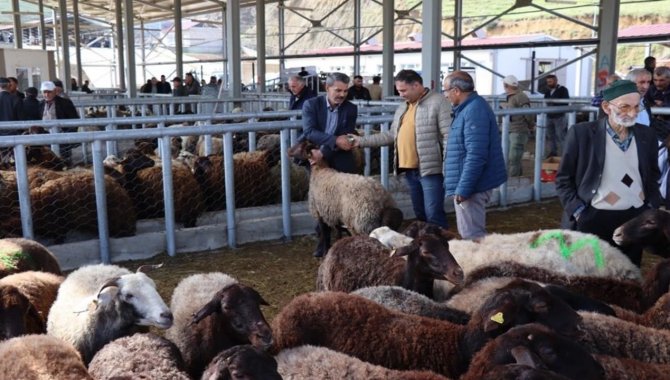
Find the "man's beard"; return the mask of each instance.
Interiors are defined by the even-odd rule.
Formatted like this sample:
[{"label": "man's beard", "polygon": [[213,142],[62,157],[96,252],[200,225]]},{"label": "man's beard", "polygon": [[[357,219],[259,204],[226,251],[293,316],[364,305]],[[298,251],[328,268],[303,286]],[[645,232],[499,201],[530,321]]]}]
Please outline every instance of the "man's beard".
[{"label": "man's beard", "polygon": [[628,128],[629,127],[631,127],[636,124],[636,118],[638,117],[631,117],[627,115],[623,116],[618,116],[614,110],[611,110],[611,116],[616,124],[620,126]]}]

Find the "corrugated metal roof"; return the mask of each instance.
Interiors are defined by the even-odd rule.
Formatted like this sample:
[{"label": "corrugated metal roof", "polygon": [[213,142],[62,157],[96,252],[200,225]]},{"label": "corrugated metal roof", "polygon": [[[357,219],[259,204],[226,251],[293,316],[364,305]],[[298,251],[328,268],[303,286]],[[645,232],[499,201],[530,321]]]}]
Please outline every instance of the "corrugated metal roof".
[{"label": "corrugated metal roof", "polygon": [[638,25],[626,28],[619,31],[619,37],[635,37],[658,36],[667,35],[670,40],[670,23],[666,23],[664,24],[642,25]]}]

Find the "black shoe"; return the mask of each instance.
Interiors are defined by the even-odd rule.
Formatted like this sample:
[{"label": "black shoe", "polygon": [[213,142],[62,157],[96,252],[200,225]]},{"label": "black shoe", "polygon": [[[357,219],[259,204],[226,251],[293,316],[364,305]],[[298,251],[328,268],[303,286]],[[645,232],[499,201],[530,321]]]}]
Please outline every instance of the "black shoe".
[{"label": "black shoe", "polygon": [[318,258],[320,258],[324,256],[324,252],[322,250],[318,249],[315,252],[314,250],[313,257]]}]

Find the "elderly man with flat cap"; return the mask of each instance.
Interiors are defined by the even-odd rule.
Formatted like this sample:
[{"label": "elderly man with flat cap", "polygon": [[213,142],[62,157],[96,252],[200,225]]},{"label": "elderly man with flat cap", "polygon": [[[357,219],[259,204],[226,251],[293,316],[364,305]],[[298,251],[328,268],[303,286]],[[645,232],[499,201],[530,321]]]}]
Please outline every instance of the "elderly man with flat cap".
[{"label": "elderly man with flat cap", "polygon": [[[603,91],[603,100],[601,107],[608,116],[597,121],[576,124],[567,133],[565,148],[556,178],[556,189],[564,209],[562,227],[594,234],[613,245],[612,236],[614,229],[626,221],[636,216],[649,207],[658,208],[661,199],[658,186],[659,172],[657,161],[657,140],[653,130],[636,122],[640,107],[640,95],[635,84],[627,80],[618,80]],[[621,247],[623,252],[639,267],[641,261],[642,248],[637,246]]]}]

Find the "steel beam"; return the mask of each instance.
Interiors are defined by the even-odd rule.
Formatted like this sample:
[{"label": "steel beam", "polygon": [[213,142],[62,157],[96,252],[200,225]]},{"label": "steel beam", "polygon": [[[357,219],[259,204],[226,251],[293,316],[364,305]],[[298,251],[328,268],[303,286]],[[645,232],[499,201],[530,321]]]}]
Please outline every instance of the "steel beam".
[{"label": "steel beam", "polygon": [[179,77],[183,79],[183,47],[182,43],[183,39],[182,28],[182,9],[181,0],[174,0],[174,32],[175,42],[176,74]]},{"label": "steel beam", "polygon": [[126,90],[125,69],[125,59],[124,48],[123,27],[122,4],[122,0],[116,0],[115,3],[116,34],[117,60],[118,85],[121,90]]},{"label": "steel beam", "polygon": [[280,74],[279,72],[280,82],[285,72],[285,53],[286,49],[285,44],[285,33],[284,22],[285,14],[284,1],[280,0],[278,2],[278,24],[279,54],[279,66]]},{"label": "steel beam", "polygon": [[[83,84],[82,77],[82,70],[81,47],[80,29],[79,6],[79,0],[72,0],[73,11],[74,27],[75,53],[76,66],[77,72],[77,82],[80,87]],[[64,84],[71,92],[72,90],[71,83],[69,77],[64,80]]]},{"label": "steel beam", "polygon": [[620,0],[600,0],[600,6],[598,28],[598,42],[596,62],[595,92],[598,93],[606,86],[606,79],[610,74],[615,72],[616,55]]},{"label": "steel beam", "polygon": [[13,23],[14,43],[14,47],[17,49],[23,49],[23,36],[21,22],[21,18],[19,0],[12,0]]},{"label": "steel beam", "polygon": [[257,54],[256,62],[257,78],[257,84],[256,88],[259,94],[265,93],[266,72],[265,47],[266,43],[265,38],[265,0],[257,0],[256,5],[256,36],[257,48],[256,46]]},{"label": "steel beam", "polygon": [[353,43],[354,53],[353,57],[354,61],[354,75],[360,75],[361,66],[360,59],[361,35],[361,0],[353,0],[354,4],[354,39]]},{"label": "steel beam", "polygon": [[455,0],[454,23],[454,34],[453,61],[452,66],[454,71],[461,70],[460,56],[461,52],[462,28],[462,0]]},{"label": "steel beam", "polygon": [[126,56],[127,58],[126,63],[128,78],[128,84],[127,91],[128,97],[133,98],[137,97],[137,91],[135,51],[134,30],[133,0],[124,0],[125,27],[126,31],[125,35],[126,37]]},{"label": "steel beam", "polygon": [[44,19],[44,7],[43,0],[38,0],[39,18],[40,34],[41,42],[41,46],[42,50],[46,50],[47,49],[46,44],[46,27]]},{"label": "steel beam", "polygon": [[61,37],[62,41],[61,45],[62,51],[62,61],[63,65],[61,68],[61,76],[64,86],[65,92],[69,92],[69,85],[71,74],[70,66],[69,47],[68,27],[67,14],[67,0],[59,0],[60,25]]},{"label": "steel beam", "polygon": [[228,65],[230,82],[229,95],[234,98],[237,98],[241,96],[241,63],[240,59],[241,55],[240,26],[240,0],[229,0],[227,4],[227,17],[226,21],[227,31],[228,55]]},{"label": "steel beam", "polygon": [[394,57],[394,6],[395,0],[386,0],[383,6],[383,22],[382,41],[383,50],[382,54],[383,70],[382,74],[383,92],[383,97],[389,97],[394,95]]}]

